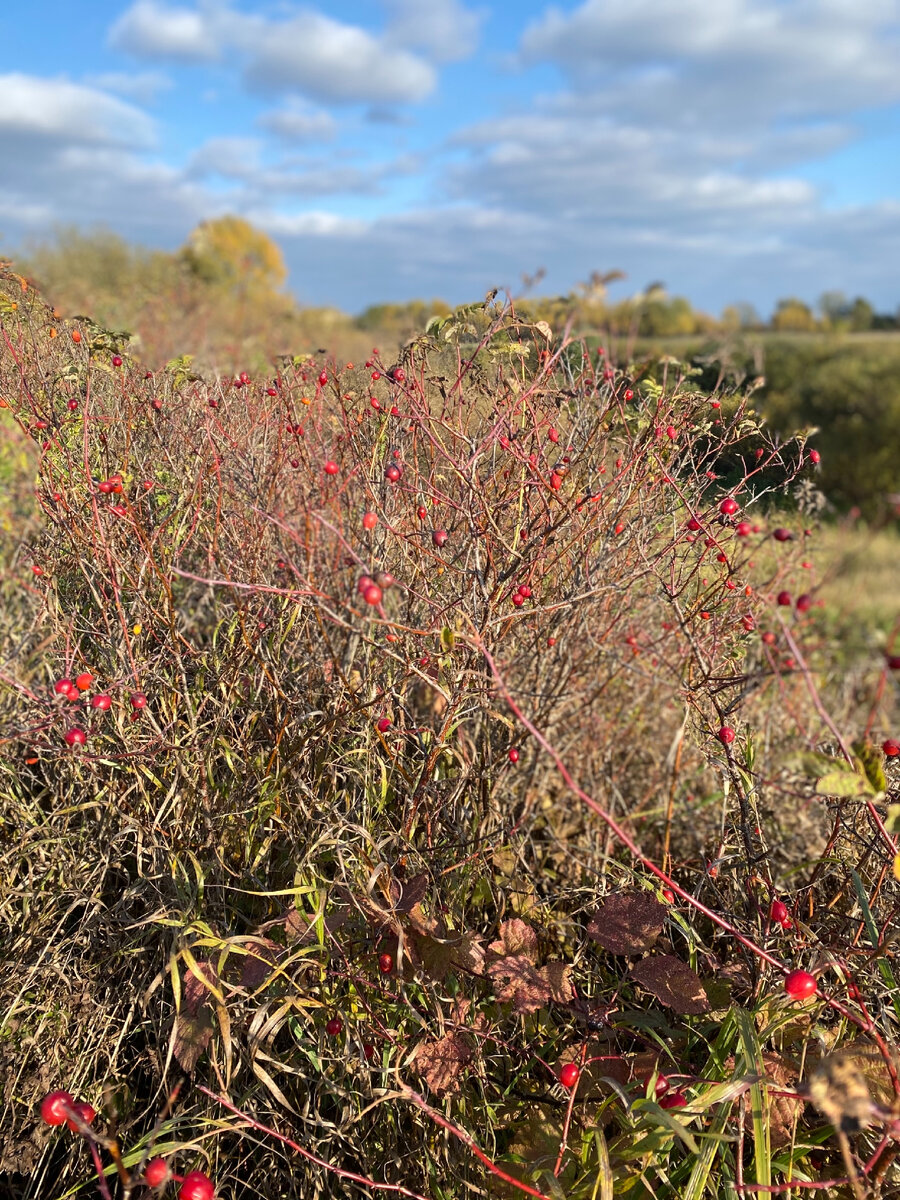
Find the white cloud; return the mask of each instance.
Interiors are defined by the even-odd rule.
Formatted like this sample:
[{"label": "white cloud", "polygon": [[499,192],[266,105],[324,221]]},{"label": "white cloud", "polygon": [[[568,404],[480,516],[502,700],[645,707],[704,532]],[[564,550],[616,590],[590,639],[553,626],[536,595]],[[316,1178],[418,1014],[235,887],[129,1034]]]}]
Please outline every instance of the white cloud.
[{"label": "white cloud", "polygon": [[211,61],[218,57],[220,49],[214,36],[215,22],[210,13],[184,8],[171,7],[153,0],[138,0],[113,25],[109,34],[109,42],[112,47],[140,57],[171,59],[196,62]]},{"label": "white cloud", "polygon": [[138,109],[95,88],[59,79],[46,79],[19,73],[0,75],[0,130],[8,135],[99,145],[148,146],[155,141],[155,126],[151,119]]},{"label": "white cloud", "polygon": [[892,0],[715,0],[587,0],[569,13],[553,7],[523,31],[520,52],[523,63],[553,62],[578,89],[603,95],[611,111],[645,112],[669,124],[725,125],[736,119],[745,124],[758,119],[825,116],[900,99],[900,7]]},{"label": "white cloud", "polygon": [[190,178],[204,178],[216,175],[237,180],[249,180],[258,175],[262,143],[256,138],[226,137],[211,138],[192,153],[184,173]]},{"label": "white cloud", "polygon": [[297,102],[286,107],[263,114],[256,123],[259,127],[288,143],[324,142],[333,140],[337,133],[337,123],[332,115],[324,110],[302,105]]},{"label": "white cloud", "polygon": [[418,49],[427,53],[436,61],[445,62],[463,59],[471,55],[477,46],[484,13],[474,12],[455,0],[386,0],[389,22],[386,35],[398,44]]},{"label": "white cloud", "polygon": [[310,9],[279,19],[243,13],[223,3],[208,3],[196,9],[166,7],[155,0],[138,0],[110,30],[110,43],[116,48],[140,57],[200,62],[213,60],[227,54],[244,64],[244,82],[254,91],[297,93],[324,102],[385,104],[417,102],[433,92],[437,76],[432,64],[389,39]]},{"label": "white cloud", "polygon": [[250,54],[244,77],[250,86],[259,91],[296,91],[319,100],[335,103],[399,103],[421,101],[435,88],[436,72],[425,60],[403,49],[390,48],[383,40],[358,27],[345,24],[318,13],[308,12],[301,16],[277,23],[257,21],[247,24],[245,45]]}]

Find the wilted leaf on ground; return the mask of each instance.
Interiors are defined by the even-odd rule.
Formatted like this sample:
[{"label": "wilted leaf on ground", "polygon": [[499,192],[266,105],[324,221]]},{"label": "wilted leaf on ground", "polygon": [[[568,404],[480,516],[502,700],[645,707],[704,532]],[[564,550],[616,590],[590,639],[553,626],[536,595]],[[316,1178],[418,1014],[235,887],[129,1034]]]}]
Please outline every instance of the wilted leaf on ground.
[{"label": "wilted leaf on ground", "polygon": [[240,985],[253,991],[270,978],[279,960],[286,951],[270,939],[259,938],[245,946],[245,953],[241,953]]},{"label": "wilted leaf on ground", "polygon": [[391,880],[391,896],[393,907],[396,912],[407,914],[425,898],[430,877],[424,873],[420,873],[405,881],[398,879]]},{"label": "wilted leaf on ground", "polygon": [[[258,927],[258,933],[272,932],[278,935],[283,931],[284,937],[287,944],[298,942],[302,944],[315,941],[317,937],[316,931],[317,917],[304,914],[292,906],[282,916],[266,922]],[[326,933],[332,933],[339,929],[347,922],[347,912],[337,912],[324,917],[324,926]]]},{"label": "wilted leaf on ground", "polygon": [[590,922],[586,931],[589,937],[611,953],[623,955],[640,954],[651,948],[662,931],[667,911],[665,907],[651,896],[643,893],[621,893],[607,896],[599,912]]},{"label": "wilted leaf on ground", "polygon": [[635,981],[652,993],[658,1000],[679,1014],[694,1015],[709,1012],[709,1003],[700,979],[692,969],[676,957],[669,955],[658,955],[645,958],[631,966],[630,972]]},{"label": "wilted leaf on ground", "polygon": [[[212,996],[208,987],[189,970],[183,979],[181,1008],[176,1016],[173,1033],[173,1053],[180,1066],[187,1072],[192,1071],[211,1040],[213,1028],[213,1017]],[[200,962],[196,964],[213,986],[217,986],[217,976],[213,964]]]},{"label": "wilted leaf on ground", "polygon": [[454,1002],[450,1019],[457,1027],[440,1039],[421,1043],[414,1054],[413,1062],[431,1090],[439,1094],[454,1092],[459,1089],[460,1076],[475,1058],[478,1044],[477,1034],[483,1034],[489,1025],[483,1014],[477,1013],[470,1031],[463,1027],[471,1009],[471,1000],[458,997]]},{"label": "wilted leaf on ground", "polygon": [[522,1014],[536,1011],[551,1002],[567,1003],[572,1000],[571,969],[568,965],[557,961],[538,968],[521,954],[500,959],[487,967],[486,972],[494,981],[498,1000],[513,1003],[515,1011]]},{"label": "wilted leaf on ground", "polygon": [[473,1059],[475,1051],[470,1039],[461,1033],[451,1033],[440,1039],[420,1044],[416,1051],[413,1061],[416,1068],[432,1091],[438,1094],[443,1094],[458,1091],[461,1074]]},{"label": "wilted leaf on ground", "polygon": [[482,974],[484,967],[484,951],[481,943],[474,935],[449,931],[441,919],[425,913],[421,905],[417,903],[409,914],[410,933],[408,943],[412,959],[420,964],[427,973],[436,979],[443,980],[452,969],[473,974]]},{"label": "wilted leaf on ground", "polygon": [[497,956],[504,957],[520,955],[536,963],[538,955],[538,943],[536,931],[525,922],[517,917],[502,923],[499,928],[499,939],[489,945],[488,949]]}]

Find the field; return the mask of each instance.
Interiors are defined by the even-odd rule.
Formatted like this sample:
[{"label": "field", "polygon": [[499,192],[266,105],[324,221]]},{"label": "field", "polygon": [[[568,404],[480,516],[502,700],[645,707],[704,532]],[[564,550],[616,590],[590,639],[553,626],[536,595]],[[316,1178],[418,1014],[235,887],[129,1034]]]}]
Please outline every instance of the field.
[{"label": "field", "polygon": [[148,371],[116,335],[84,319],[62,319],[18,274],[0,274],[0,524],[4,530],[0,614],[0,1046],[4,1080],[0,1180],[9,1197],[142,1196],[153,1182],[186,1199],[333,1196],[649,1198],[897,1194],[900,1091],[893,929],[898,907],[900,625],[896,531],[831,516],[816,500],[821,474],[816,437],[776,438],[740,388],[712,390],[680,365],[639,370],[490,301],[445,315],[397,358],[373,352],[361,362],[299,352],[247,377],[201,378],[184,359]]}]

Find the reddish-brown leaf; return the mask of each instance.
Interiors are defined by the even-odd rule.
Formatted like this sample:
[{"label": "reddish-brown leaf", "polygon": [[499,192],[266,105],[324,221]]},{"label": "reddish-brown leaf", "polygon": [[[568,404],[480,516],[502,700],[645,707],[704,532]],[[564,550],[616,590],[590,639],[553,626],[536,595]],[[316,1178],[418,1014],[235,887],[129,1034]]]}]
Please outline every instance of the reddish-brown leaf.
[{"label": "reddish-brown leaf", "polygon": [[608,896],[604,901],[600,910],[589,923],[586,931],[589,937],[611,953],[623,955],[634,955],[643,953],[654,945],[664,926],[667,909],[652,897],[644,893],[620,893]]},{"label": "reddish-brown leaf", "polygon": [[240,985],[251,990],[256,989],[271,977],[274,968],[285,951],[270,939],[259,939],[245,946],[245,952],[241,956],[241,964]]},{"label": "reddish-brown leaf", "polygon": [[502,923],[499,928],[499,939],[488,946],[488,950],[499,957],[522,956],[536,964],[538,956],[538,942],[537,935],[533,928],[519,918],[514,918]]},{"label": "reddish-brown leaf", "polygon": [[[187,971],[182,982],[183,989],[181,1011],[176,1015],[173,1038],[173,1053],[180,1066],[187,1072],[192,1072],[211,1039],[213,1030],[213,1010],[209,988],[192,973]],[[197,965],[214,986],[218,982],[213,964],[202,962]]]},{"label": "reddish-brown leaf", "polygon": [[676,957],[669,955],[658,955],[645,958],[632,965],[629,972],[638,983],[649,991],[662,1003],[680,1014],[695,1015],[709,1011],[709,1003],[700,979],[692,969]]},{"label": "reddish-brown leaf", "polygon": [[552,1001],[567,1003],[572,999],[572,991],[569,966],[560,962],[552,962],[542,967],[537,967],[522,955],[513,955],[496,961],[487,967],[486,972],[494,980],[498,1001],[512,1003],[516,1012],[523,1014],[536,1011]]},{"label": "reddish-brown leaf", "polygon": [[420,873],[405,881],[395,878],[391,883],[391,894],[394,910],[399,913],[407,914],[425,898],[430,877],[425,873]]},{"label": "reddish-brown leaf", "polygon": [[430,1089],[438,1095],[458,1091],[461,1073],[470,1063],[474,1057],[475,1049],[469,1037],[459,1032],[453,1032],[438,1040],[420,1044],[415,1053],[414,1064]]}]

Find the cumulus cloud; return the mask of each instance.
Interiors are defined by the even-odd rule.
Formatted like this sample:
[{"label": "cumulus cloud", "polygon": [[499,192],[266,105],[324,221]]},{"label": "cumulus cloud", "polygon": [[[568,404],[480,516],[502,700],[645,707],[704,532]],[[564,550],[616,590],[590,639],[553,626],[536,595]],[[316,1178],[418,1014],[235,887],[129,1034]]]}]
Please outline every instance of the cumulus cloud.
[{"label": "cumulus cloud", "polygon": [[446,62],[464,59],[473,53],[477,46],[484,13],[472,11],[456,0],[395,0],[385,0],[389,18],[387,36],[397,44],[416,48],[426,52],[435,61]]},{"label": "cumulus cloud", "polygon": [[249,50],[249,59],[245,72],[247,84],[260,91],[296,91],[319,100],[335,103],[396,103],[421,101],[435,88],[436,72],[425,60],[403,49],[390,49],[383,40],[358,27],[343,23],[318,13],[309,12],[282,22],[248,22],[246,45]]},{"label": "cumulus cloud", "polygon": [[683,0],[586,0],[570,13],[552,7],[523,31],[519,56],[523,63],[553,62],[577,89],[602,94],[613,111],[642,112],[668,122],[724,125],[777,116],[798,119],[836,114],[870,105],[874,96],[881,105],[900,98],[900,75],[896,68],[900,46],[900,12],[895,0],[798,0]]},{"label": "cumulus cloud", "polygon": [[113,25],[109,34],[109,42],[112,47],[140,57],[169,59],[193,62],[214,61],[218,56],[221,48],[215,35],[215,18],[210,12],[170,6],[151,0],[138,0]]},{"label": "cumulus cloud", "polygon": [[333,140],[337,133],[337,123],[334,117],[325,110],[302,105],[297,101],[289,106],[263,114],[256,123],[259,127],[287,143],[325,142]]},{"label": "cumulus cloud", "polygon": [[20,73],[0,75],[0,133],[27,138],[99,145],[151,146],[155,139],[155,126],[151,119],[137,108],[96,88],[59,79],[46,79]]},{"label": "cumulus cloud", "polygon": [[[430,62],[399,44],[396,40],[335,19],[310,8],[279,19],[243,13],[223,3],[209,3],[197,9],[167,7],[156,0],[139,0],[121,16],[110,32],[111,46],[142,58],[183,60],[198,63],[214,60],[227,53],[242,61],[245,85],[257,92],[291,92],[329,103],[405,103],[421,101],[434,90],[437,76]],[[429,29],[432,23],[426,14],[424,28]],[[437,0],[440,9],[448,0]]]}]

